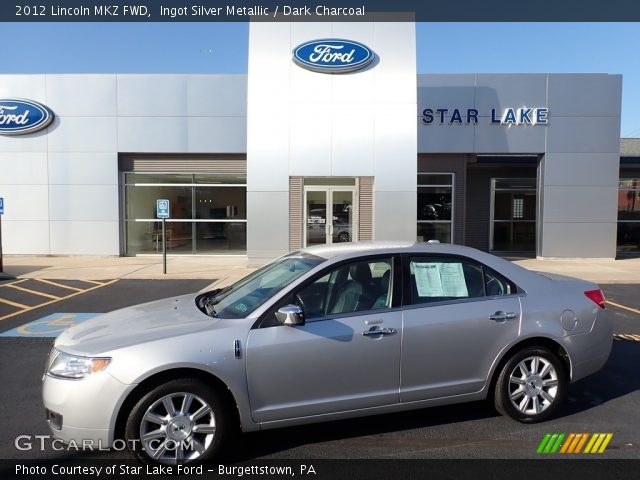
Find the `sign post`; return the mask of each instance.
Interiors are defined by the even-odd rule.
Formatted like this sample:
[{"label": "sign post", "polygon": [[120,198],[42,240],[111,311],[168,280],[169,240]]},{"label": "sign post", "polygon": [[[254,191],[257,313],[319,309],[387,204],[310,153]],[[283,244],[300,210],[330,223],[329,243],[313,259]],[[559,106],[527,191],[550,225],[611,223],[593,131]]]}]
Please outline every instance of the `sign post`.
[{"label": "sign post", "polygon": [[1,220],[2,216],[4,213],[4,201],[3,197],[0,197],[0,272],[3,272],[3,262],[2,241],[2,237]]},{"label": "sign post", "polygon": [[156,204],[156,214],[157,218],[162,219],[162,242],[163,264],[163,273],[166,274],[167,273],[166,262],[166,219],[170,217],[170,204],[169,200],[165,199],[157,199]]}]

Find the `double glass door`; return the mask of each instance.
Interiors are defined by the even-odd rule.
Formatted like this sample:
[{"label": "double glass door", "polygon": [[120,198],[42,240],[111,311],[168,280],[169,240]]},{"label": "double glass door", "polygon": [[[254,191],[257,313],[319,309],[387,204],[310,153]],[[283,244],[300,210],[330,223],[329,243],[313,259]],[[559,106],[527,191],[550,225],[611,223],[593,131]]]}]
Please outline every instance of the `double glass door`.
[{"label": "double glass door", "polygon": [[315,186],[305,187],[304,206],[304,246],[356,241],[357,237],[355,212],[354,207],[355,187],[330,187]]},{"label": "double glass door", "polygon": [[505,179],[493,178],[492,183],[492,218],[491,251],[502,251],[535,252],[536,240],[536,178],[509,178]]}]

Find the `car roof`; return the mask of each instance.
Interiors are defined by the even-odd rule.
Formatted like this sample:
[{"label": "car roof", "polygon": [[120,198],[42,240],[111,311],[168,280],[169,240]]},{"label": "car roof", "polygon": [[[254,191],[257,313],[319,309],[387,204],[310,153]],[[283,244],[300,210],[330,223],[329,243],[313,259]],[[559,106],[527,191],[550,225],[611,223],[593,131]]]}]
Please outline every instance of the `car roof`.
[{"label": "car roof", "polygon": [[450,253],[455,253],[464,255],[468,255],[475,250],[465,246],[439,243],[403,241],[361,241],[356,243],[348,243],[326,244],[309,247],[302,249],[302,252],[328,259],[340,256],[348,257],[354,255],[360,255],[382,253],[415,252]]}]

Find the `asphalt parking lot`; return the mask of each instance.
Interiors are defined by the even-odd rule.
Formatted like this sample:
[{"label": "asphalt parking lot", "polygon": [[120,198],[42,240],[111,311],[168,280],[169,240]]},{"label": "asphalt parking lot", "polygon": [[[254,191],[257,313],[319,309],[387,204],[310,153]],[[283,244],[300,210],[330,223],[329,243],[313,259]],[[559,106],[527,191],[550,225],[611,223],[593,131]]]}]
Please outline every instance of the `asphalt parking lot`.
[{"label": "asphalt parking lot", "polygon": [[[604,369],[592,376],[571,385],[567,401],[560,415],[551,421],[535,425],[523,425],[498,415],[491,406],[483,402],[445,407],[241,435],[231,453],[230,461],[250,461],[256,459],[335,459],[514,458],[536,458],[536,448],[548,432],[611,432],[614,436],[601,458],[640,458],[640,376],[637,371],[640,361],[640,285],[601,285],[607,297],[614,322],[615,339],[612,354]],[[50,449],[22,451],[15,448],[14,439],[19,435],[48,435],[40,396],[41,378],[46,356],[53,341],[52,335],[86,316],[152,300],[196,291],[210,284],[211,280],[125,280],[92,282],[62,281],[12,283],[16,280],[0,282],[0,322],[0,416],[4,419],[0,457],[6,459],[85,458],[89,455],[107,459],[129,458],[122,452],[83,453],[79,452],[57,452]],[[8,331],[19,332],[19,337],[5,336]],[[46,296],[24,290],[37,290]]]}]

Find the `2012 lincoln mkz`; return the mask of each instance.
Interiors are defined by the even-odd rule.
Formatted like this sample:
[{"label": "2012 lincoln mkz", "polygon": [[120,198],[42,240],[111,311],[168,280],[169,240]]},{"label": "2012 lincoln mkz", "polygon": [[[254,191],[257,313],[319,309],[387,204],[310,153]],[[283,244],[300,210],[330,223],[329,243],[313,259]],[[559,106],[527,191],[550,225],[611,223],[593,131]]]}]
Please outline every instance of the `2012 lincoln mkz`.
[{"label": "2012 lincoln mkz", "polygon": [[68,329],[57,338],[47,363],[42,387],[47,420],[53,434],[64,441],[87,439],[110,446],[116,439],[124,440],[141,460],[171,464],[215,458],[234,430],[251,431],[491,398],[500,413],[525,423],[542,421],[556,414],[570,383],[599,370],[607,360],[612,346],[612,329],[601,290],[595,284],[571,278],[533,272],[489,254],[466,247],[435,243],[361,242],[308,248],[283,256],[226,288],[153,302],[108,313]]}]

